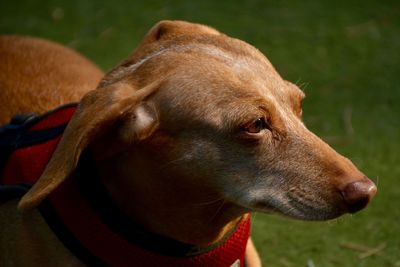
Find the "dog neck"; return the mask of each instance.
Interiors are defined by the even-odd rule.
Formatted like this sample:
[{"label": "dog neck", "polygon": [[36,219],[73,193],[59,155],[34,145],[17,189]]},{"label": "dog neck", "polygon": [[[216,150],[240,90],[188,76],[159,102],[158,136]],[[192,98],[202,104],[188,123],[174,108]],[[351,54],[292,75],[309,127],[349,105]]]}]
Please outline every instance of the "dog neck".
[{"label": "dog neck", "polygon": [[[184,243],[202,246],[207,246],[217,243],[225,237],[247,216],[248,210],[225,200],[205,186],[188,183],[184,177],[163,174],[161,170],[150,160],[137,153],[133,155],[122,155],[111,160],[96,162],[98,173],[115,204],[131,219],[149,231],[171,238]],[[125,164],[128,159],[130,163],[129,167]]]}]

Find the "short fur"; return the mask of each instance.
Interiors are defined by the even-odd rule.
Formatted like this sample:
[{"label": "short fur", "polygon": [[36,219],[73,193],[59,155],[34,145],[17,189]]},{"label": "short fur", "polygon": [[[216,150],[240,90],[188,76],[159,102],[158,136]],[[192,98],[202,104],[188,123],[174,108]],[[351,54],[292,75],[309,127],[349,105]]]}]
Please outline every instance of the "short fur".
[{"label": "short fur", "polygon": [[[207,246],[217,242],[251,211],[274,212],[305,220],[327,220],[353,210],[351,206],[364,207],[376,192],[376,187],[347,159],[340,155],[306,128],[301,119],[301,103],[304,93],[296,86],[282,79],[264,55],[245,42],[231,38],[209,27],[178,21],[162,21],[153,27],[133,54],[106,75],[95,90],[88,92],[81,88],[78,81],[71,87],[82,90],[77,95],[84,96],[49,164],[39,181],[20,201],[19,208],[23,213],[18,218],[19,224],[32,224],[36,222],[25,220],[25,216],[37,216],[28,211],[35,207],[63,181],[72,175],[84,149],[92,155],[104,183],[116,204],[135,221],[152,231],[183,242]],[[14,90],[17,77],[10,66],[11,70],[0,76],[1,94]],[[3,121],[13,112],[24,110],[21,103],[4,103],[1,110]],[[32,79],[20,86],[19,96],[32,98],[30,90],[37,80]],[[250,241],[247,256],[250,266],[260,266],[260,261]],[[84,82],[94,88],[99,76],[96,68],[89,64],[81,64],[84,73],[92,71],[94,83]],[[54,96],[53,78],[40,72],[40,76],[50,81],[40,89]],[[76,100],[68,89],[57,92],[67,101]],[[60,60],[52,66],[63,71],[65,64]],[[46,107],[53,107],[62,103],[52,98]],[[35,256],[38,262],[45,261],[44,251]],[[70,87],[71,79],[60,81],[60,86]],[[5,65],[26,64],[19,58],[16,63],[11,60]],[[10,212],[12,203],[5,203],[2,207]],[[41,61],[49,61],[45,58],[37,57]],[[44,242],[58,242],[52,239]],[[2,229],[8,225],[3,222]]]},{"label": "short fur", "polygon": [[0,43],[0,124],[6,123],[12,115],[28,112],[33,112],[42,113],[48,111],[68,102],[78,102],[84,94],[95,88],[99,81],[104,75],[102,71],[88,60],[70,49],[55,43],[35,38],[22,37],[18,36],[0,36]]}]

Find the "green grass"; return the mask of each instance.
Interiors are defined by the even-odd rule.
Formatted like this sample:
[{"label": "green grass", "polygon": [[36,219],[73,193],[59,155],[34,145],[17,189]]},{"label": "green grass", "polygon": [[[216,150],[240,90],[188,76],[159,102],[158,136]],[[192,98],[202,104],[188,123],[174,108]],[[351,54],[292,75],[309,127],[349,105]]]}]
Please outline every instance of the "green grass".
[{"label": "green grass", "polygon": [[[369,208],[356,215],[344,217],[332,222],[303,222],[271,215],[256,214],[253,232],[254,238],[266,266],[306,266],[310,259],[317,267],[342,266],[400,266],[400,137],[400,86],[398,80],[400,73],[400,3],[396,1],[273,1],[186,1],[137,1],[73,0],[57,1],[45,0],[39,1],[0,1],[0,33],[15,33],[39,36],[55,40],[79,50],[107,70],[129,54],[150,27],[159,19],[181,19],[208,24],[228,34],[244,40],[254,45],[267,55],[284,78],[304,85],[307,98],[304,104],[304,118],[308,127],[329,142],[333,147],[353,160],[365,173],[378,182],[380,191]],[[373,248],[385,244],[384,249],[378,254],[359,260],[359,252],[340,246],[344,243],[355,243]],[[353,130],[349,128],[344,119],[350,112]]]}]

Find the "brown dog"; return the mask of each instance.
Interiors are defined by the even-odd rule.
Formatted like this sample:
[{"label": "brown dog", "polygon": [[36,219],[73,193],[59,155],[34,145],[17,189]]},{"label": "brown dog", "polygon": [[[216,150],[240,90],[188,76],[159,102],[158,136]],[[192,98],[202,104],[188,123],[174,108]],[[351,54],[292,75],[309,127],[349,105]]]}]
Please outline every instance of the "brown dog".
[{"label": "brown dog", "polygon": [[[84,151],[89,154],[104,186],[117,206],[132,220],[143,226],[149,231],[178,241],[203,247],[220,242],[252,211],[276,212],[304,220],[325,220],[362,209],[376,192],[376,186],[351,163],[306,129],[301,120],[301,101],[304,95],[296,86],[282,79],[267,59],[255,48],[239,40],[230,38],[209,27],[177,21],[163,21],[156,25],[130,57],[104,77],[97,89],[86,94],[80,103],[58,146],[40,179],[18,204],[22,214],[14,212],[15,201],[1,205],[1,228],[9,234],[1,233],[2,246],[7,242],[14,245],[1,260],[9,265],[22,263],[22,253],[31,258],[30,263],[54,265],[77,266],[77,259],[69,253],[51,233],[37,213],[31,211],[65,182],[72,179]],[[22,100],[33,97],[28,90],[34,86],[36,80],[30,80],[19,87],[21,103],[3,102],[0,116],[4,120],[13,112],[27,111]],[[60,103],[56,97],[49,100],[48,108],[77,99],[67,94],[79,88],[78,97],[87,91],[79,87],[79,80],[58,78],[60,82],[59,94],[64,98]],[[15,74],[10,67],[0,78],[1,95],[15,89],[16,78],[4,87],[5,81],[11,81]],[[260,263],[251,241],[246,252],[249,266],[256,266]],[[39,89],[54,97],[55,86],[43,71],[37,75],[50,80]],[[84,79],[93,88],[101,73],[91,65],[81,64],[85,72],[91,71],[93,84]],[[58,59],[55,65],[63,71]],[[15,64],[10,60],[6,65]]]}]

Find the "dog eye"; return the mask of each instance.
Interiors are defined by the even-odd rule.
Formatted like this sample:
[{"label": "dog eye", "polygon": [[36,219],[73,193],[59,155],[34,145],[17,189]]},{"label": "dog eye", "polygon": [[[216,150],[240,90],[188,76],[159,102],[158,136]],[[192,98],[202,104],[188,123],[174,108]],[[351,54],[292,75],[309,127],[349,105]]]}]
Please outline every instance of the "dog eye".
[{"label": "dog eye", "polygon": [[249,133],[258,133],[265,129],[268,129],[268,125],[265,120],[264,118],[259,118],[256,120],[251,124],[247,127],[246,126],[246,131]]}]

